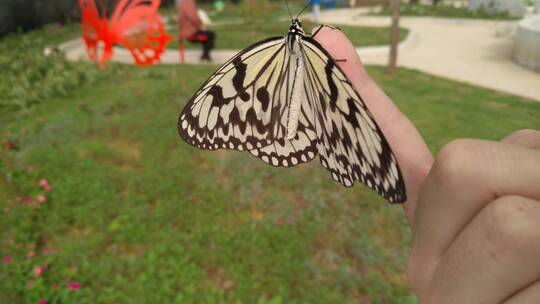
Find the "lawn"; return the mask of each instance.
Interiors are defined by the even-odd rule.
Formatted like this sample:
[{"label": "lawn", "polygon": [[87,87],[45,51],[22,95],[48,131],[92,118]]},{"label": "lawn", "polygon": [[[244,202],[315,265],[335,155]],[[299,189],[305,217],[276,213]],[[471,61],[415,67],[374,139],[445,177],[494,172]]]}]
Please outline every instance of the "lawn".
[{"label": "lawn", "polygon": [[[274,168],[245,153],[228,151],[205,152],[196,150],[180,140],[176,130],[177,112],[216,67],[184,65],[142,69],[111,64],[104,73],[87,63],[66,63],[60,58],[44,59],[39,56],[40,48],[31,49],[43,32],[7,37],[11,49],[20,51],[0,54],[26,69],[8,80],[13,84],[23,81],[53,91],[28,104],[0,107],[0,258],[0,303],[37,303],[40,298],[50,303],[381,303],[413,304],[415,300],[406,283],[404,268],[410,236],[401,208],[387,204],[371,191],[360,185],[347,189],[335,184],[317,161],[291,169]],[[381,67],[370,67],[369,72],[420,130],[432,151],[437,152],[449,140],[459,137],[499,139],[510,132],[522,128],[540,128],[540,103],[431,76],[412,70],[400,69],[395,79],[386,78]],[[50,81],[48,72],[41,71],[35,76],[35,68],[42,69],[42,59],[63,67],[57,76],[70,79],[77,75],[87,80],[75,82]],[[26,87],[22,87],[27,94],[34,93]]]},{"label": "lawn", "polygon": [[[176,113],[214,67],[185,66],[144,69],[117,66],[113,73],[90,86],[75,90],[67,97],[47,100],[23,112],[1,113],[1,134],[19,149],[2,151],[1,208],[1,256],[13,256],[13,261],[2,265],[0,279],[0,302],[33,302],[42,297],[58,300],[52,303],[130,303],[136,302],[159,303],[241,302],[246,303],[344,303],[348,302],[413,303],[403,272],[409,238],[409,232],[399,206],[390,206],[361,185],[348,190],[332,182],[327,173],[315,162],[290,170],[273,168],[244,153],[230,152],[201,152],[183,143],[176,133]],[[528,127],[540,128],[540,104],[407,70],[400,70],[396,79],[386,79],[381,68],[371,67],[370,72],[419,128],[433,151],[438,151],[445,142],[457,137],[500,138],[513,130]],[[37,183],[43,177],[52,185],[52,192],[44,192]],[[81,283],[81,290],[64,291],[64,285],[74,281]],[[31,269],[47,264],[46,270],[37,279]],[[34,199],[43,194],[48,198],[42,205]],[[32,259],[26,256],[32,251],[38,253]]]},{"label": "lawn", "polygon": [[[484,10],[470,11],[465,7],[460,7],[460,8],[449,5],[440,4],[438,5],[418,5],[402,4],[400,7],[400,15],[405,16],[428,16],[437,17],[454,18],[477,19],[513,20],[519,19],[508,15],[507,13],[500,13],[488,12]],[[377,14],[384,15],[391,15],[391,8],[387,5]]]},{"label": "lawn", "polygon": [[[216,48],[221,49],[242,49],[258,41],[275,36],[285,36],[291,23],[285,20],[275,20],[275,21],[247,23],[218,23],[208,28],[216,32]],[[388,44],[390,33],[389,28],[385,27],[359,27],[339,25],[340,28],[356,46],[379,46]],[[311,30],[319,24],[308,21],[303,21],[303,28],[307,33],[311,33]],[[402,40],[408,35],[408,29],[400,29],[400,39]],[[201,48],[200,44],[194,44],[187,42],[185,48]],[[178,43],[175,41],[168,45],[168,48],[178,48]],[[177,33],[177,27],[172,27],[168,30],[172,35]]]},{"label": "lawn", "polygon": [[[213,23],[209,28],[216,33],[216,49],[242,49],[256,42],[270,37],[286,35],[290,24],[287,9],[283,2],[277,2],[263,1],[254,8],[250,8],[248,4],[238,5],[227,4],[224,11],[217,15],[211,5],[205,4],[200,6],[208,13]],[[378,46],[388,44],[390,35],[389,28],[383,27],[359,27],[343,25],[338,25],[356,46]],[[177,26],[175,20],[176,9],[172,7],[167,7],[161,10],[162,14],[169,17],[168,32],[173,35],[177,36]],[[301,11],[305,4],[303,1],[291,0],[289,4],[291,12],[295,15]],[[305,32],[309,34],[318,24],[304,19],[300,16]],[[407,29],[401,28],[400,33],[400,39],[404,40],[408,33]],[[186,43],[185,47],[200,49],[200,44]],[[174,41],[168,44],[168,48],[178,48],[178,42]]]}]

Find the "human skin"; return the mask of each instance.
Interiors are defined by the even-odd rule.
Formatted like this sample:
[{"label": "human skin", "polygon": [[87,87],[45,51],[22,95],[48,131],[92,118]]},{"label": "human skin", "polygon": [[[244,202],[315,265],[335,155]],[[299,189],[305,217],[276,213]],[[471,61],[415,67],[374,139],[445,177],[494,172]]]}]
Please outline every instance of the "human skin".
[{"label": "human skin", "polygon": [[435,160],[418,131],[368,75],[352,44],[341,31],[325,27],[314,37],[335,59],[363,98],[391,146],[397,158],[404,177],[409,200],[403,205],[413,236],[407,268],[408,279],[421,304],[479,303],[486,304],[497,303],[511,304],[538,303],[540,295],[540,132],[532,130],[520,130],[509,135],[500,141],[491,141],[476,139],[457,139],[445,145]]}]

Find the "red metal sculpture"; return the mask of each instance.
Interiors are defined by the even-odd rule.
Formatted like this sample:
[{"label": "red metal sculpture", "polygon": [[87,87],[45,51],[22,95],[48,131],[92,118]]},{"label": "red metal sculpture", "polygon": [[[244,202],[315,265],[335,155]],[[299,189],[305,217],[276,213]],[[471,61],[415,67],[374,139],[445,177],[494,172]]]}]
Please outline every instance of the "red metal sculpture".
[{"label": "red metal sculpture", "polygon": [[[89,60],[98,61],[101,68],[105,67],[106,63],[113,56],[113,46],[117,44],[130,50],[137,65],[148,65],[159,60],[167,45],[173,38],[166,33],[161,17],[157,14],[160,4],[160,0],[119,0],[109,22],[106,16],[105,5],[101,4],[101,16],[94,0],[79,0],[82,16],[82,36],[86,44]],[[101,50],[101,56],[97,55]]]}]

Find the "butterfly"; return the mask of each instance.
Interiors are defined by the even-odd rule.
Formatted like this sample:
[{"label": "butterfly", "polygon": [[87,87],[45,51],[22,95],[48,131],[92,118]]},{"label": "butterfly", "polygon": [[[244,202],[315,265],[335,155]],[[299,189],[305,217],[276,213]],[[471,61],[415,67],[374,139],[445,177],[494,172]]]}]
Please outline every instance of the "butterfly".
[{"label": "butterfly", "polygon": [[[89,59],[93,61],[99,61],[99,65],[103,68],[113,55],[113,46],[117,44],[127,48],[131,53],[137,65],[148,65],[159,60],[167,44],[173,38],[166,33],[161,17],[157,14],[160,4],[160,0],[119,0],[109,22],[105,15],[105,6],[102,0],[101,10],[104,13],[100,16],[95,0],[79,0],[82,19],[82,36],[87,48]],[[103,43],[103,52],[98,59],[98,44]]]},{"label": "butterfly", "polygon": [[256,43],[241,51],[220,67],[202,86],[188,102],[179,115],[178,128],[181,139],[198,148],[207,150],[228,149],[247,151],[270,165],[278,167],[291,167],[313,160],[318,153],[322,166],[328,170],[334,180],[347,187],[352,186],[355,181],[360,181],[392,203],[400,203],[406,200],[405,184],[395,157],[381,130],[371,115],[362,98],[333,58],[314,38],[322,27],[311,36],[306,35],[299,20],[294,18],[286,36],[273,37]]}]

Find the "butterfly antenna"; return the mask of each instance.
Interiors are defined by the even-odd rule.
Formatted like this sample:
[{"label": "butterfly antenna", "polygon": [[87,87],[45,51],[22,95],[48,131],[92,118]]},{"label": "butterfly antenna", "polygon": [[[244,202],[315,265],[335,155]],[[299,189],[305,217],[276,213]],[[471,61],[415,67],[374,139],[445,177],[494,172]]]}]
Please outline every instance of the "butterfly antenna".
[{"label": "butterfly antenna", "polygon": [[311,0],[306,4],[306,5],[300,12],[297,16],[296,19],[308,8],[311,3]]},{"label": "butterfly antenna", "polygon": [[288,11],[288,13],[291,19],[292,22],[293,18],[289,7],[288,0],[285,0],[287,9]]}]

